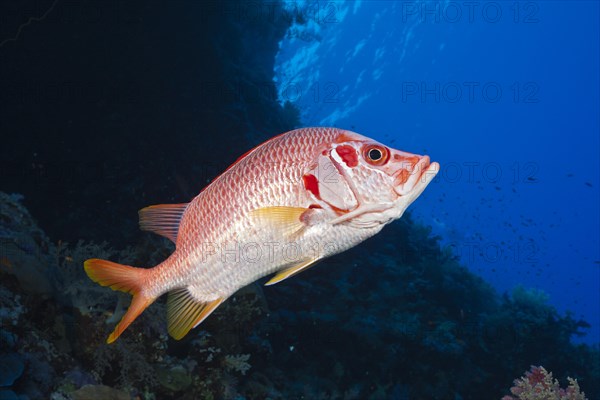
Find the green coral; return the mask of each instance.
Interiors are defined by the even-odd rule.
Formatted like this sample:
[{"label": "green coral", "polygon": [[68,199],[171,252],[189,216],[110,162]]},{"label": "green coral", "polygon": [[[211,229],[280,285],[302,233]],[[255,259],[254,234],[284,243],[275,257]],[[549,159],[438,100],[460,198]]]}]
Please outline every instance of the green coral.
[{"label": "green coral", "polygon": [[169,390],[175,392],[184,390],[190,386],[192,382],[192,379],[188,371],[182,365],[177,365],[169,368],[164,366],[157,367],[158,380],[160,384]]}]

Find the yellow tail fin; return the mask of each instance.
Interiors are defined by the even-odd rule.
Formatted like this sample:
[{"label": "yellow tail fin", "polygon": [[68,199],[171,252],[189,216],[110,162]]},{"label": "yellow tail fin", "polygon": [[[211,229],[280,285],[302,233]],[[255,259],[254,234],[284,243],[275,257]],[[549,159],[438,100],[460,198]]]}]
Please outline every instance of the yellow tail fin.
[{"label": "yellow tail fin", "polygon": [[112,289],[129,293],[134,296],[127,311],[108,338],[106,343],[113,343],[122,333],[155,299],[154,297],[149,297],[142,292],[144,279],[149,270],[141,268],[137,268],[99,259],[90,259],[84,262],[84,268],[87,274],[93,281],[98,283],[103,286],[108,286]]}]

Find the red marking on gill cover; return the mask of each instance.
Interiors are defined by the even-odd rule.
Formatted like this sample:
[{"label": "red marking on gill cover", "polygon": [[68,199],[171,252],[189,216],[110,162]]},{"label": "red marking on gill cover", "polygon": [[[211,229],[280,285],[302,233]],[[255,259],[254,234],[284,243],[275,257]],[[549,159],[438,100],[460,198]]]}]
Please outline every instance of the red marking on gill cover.
[{"label": "red marking on gill cover", "polygon": [[348,166],[352,168],[358,166],[358,155],[356,150],[351,146],[347,145],[344,145],[336,147],[336,151],[341,158]]},{"label": "red marking on gill cover", "polygon": [[303,180],[305,188],[312,193],[315,197],[320,198],[320,196],[318,182],[317,177],[312,174],[306,174],[303,176]]}]

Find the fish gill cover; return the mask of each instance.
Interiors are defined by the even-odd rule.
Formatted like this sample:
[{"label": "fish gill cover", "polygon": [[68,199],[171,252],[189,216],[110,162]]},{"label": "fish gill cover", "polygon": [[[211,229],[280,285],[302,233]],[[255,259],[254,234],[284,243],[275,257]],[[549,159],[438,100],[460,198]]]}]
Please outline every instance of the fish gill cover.
[{"label": "fish gill cover", "polygon": [[[522,59],[548,32],[544,24],[572,29],[572,36],[554,41],[553,46],[572,53],[554,68],[569,71],[571,61],[581,69],[573,86],[588,78],[590,87],[597,87],[597,58],[585,46],[596,47],[597,5],[589,3],[564,8],[536,2],[516,3],[519,18],[542,18],[537,25],[514,24],[515,10],[495,1],[482,4],[490,14],[497,5],[512,23],[481,20],[461,25],[450,7],[466,7],[463,3],[420,2],[282,3],[275,2],[77,3],[49,0],[2,4],[0,32],[1,105],[0,284],[0,398],[119,399],[205,398],[210,399],[437,399],[526,398],[528,386],[557,394],[575,380],[588,399],[600,398],[599,349],[586,333],[597,320],[587,306],[589,287],[599,287],[585,257],[598,261],[597,248],[579,234],[598,219],[587,203],[597,204],[597,155],[587,134],[595,125],[584,117],[597,114],[597,97],[560,102],[564,110],[549,115],[547,124],[525,118],[512,126],[520,141],[492,129],[501,118],[481,119],[497,114],[507,121],[539,112],[511,102],[500,109],[484,100],[457,107],[436,94],[435,83],[487,81],[513,85],[514,75],[497,72],[524,66],[498,61],[496,75],[482,73],[488,65],[469,54],[496,51],[503,60]],[[253,284],[238,292],[183,341],[167,338],[164,301],[153,304],[120,340],[109,346],[103,342],[128,305],[128,298],[89,282],[81,266],[87,258],[100,257],[131,265],[156,265],[173,250],[167,241],[138,231],[135,211],[150,204],[187,201],[240,155],[268,137],[300,125],[335,124],[378,136],[385,142],[442,157],[446,164],[495,161],[506,171],[506,163],[490,150],[506,141],[513,146],[502,155],[548,167],[537,151],[563,155],[548,143],[553,137],[564,152],[577,143],[581,165],[554,165],[563,180],[550,180],[554,169],[538,174],[523,168],[518,184],[483,179],[460,186],[446,175],[422,197],[413,212],[388,227],[378,237],[270,289]],[[532,238],[541,261],[525,266],[505,259],[475,264],[455,249],[505,242],[527,246]],[[521,78],[540,85],[547,108],[564,94],[534,68]],[[559,280],[566,297],[583,299],[580,303],[557,302],[550,279]],[[552,132],[560,115],[570,115],[569,138]],[[542,205],[563,202],[562,195],[578,197],[579,207],[548,207],[550,218]],[[512,49],[474,40],[486,32],[499,42],[522,43]],[[564,244],[580,243],[555,263],[550,260]],[[550,181],[565,189],[557,198],[546,194]],[[489,132],[482,136],[460,136],[469,126]],[[421,82],[435,87],[422,103]],[[500,271],[513,272],[513,279],[500,278]],[[537,214],[522,204],[529,202],[541,210]],[[571,285],[585,279],[578,294]],[[453,67],[467,69],[458,78]]]}]

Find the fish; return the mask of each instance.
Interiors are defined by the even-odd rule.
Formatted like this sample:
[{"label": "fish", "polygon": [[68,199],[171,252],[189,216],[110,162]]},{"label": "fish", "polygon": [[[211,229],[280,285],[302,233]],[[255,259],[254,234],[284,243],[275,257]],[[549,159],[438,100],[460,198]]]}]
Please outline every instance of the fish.
[{"label": "fish", "polygon": [[96,258],[84,261],[84,269],[91,280],[114,290],[130,293],[133,297],[128,309],[107,339],[107,343],[113,343],[135,319],[158,298],[167,292],[167,322],[169,335],[178,341],[201,323],[220,305],[239,289],[269,275],[273,275],[265,285],[276,284],[312,267],[319,261],[349,249],[380,232],[385,225],[399,218],[432,181],[441,167],[437,162],[430,162],[429,156],[413,154],[390,148],[374,140],[351,131],[329,127],[312,127],[293,130],[274,137],[247,152],[208,185],[190,203],[154,205],[139,210],[140,229],[164,236],[175,243],[175,250],[166,260],[151,268],[134,267]]}]

